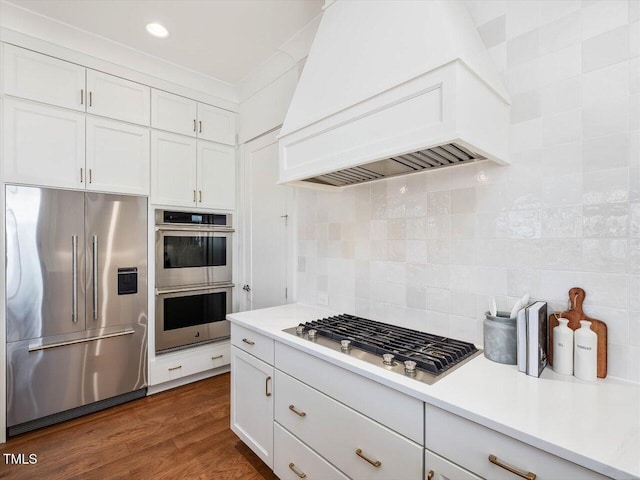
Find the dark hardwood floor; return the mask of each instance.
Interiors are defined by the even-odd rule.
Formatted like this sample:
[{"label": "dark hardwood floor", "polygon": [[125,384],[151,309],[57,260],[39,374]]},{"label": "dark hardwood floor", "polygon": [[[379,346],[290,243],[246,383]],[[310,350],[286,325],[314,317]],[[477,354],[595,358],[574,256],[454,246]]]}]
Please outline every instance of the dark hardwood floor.
[{"label": "dark hardwood floor", "polygon": [[[36,479],[40,480],[59,479],[171,479],[278,480],[268,467],[229,429],[230,401],[230,375],[227,373],[63,423],[11,438],[6,444],[0,444],[0,479]],[[37,454],[37,463],[25,465],[5,465],[4,453],[19,454]]]}]

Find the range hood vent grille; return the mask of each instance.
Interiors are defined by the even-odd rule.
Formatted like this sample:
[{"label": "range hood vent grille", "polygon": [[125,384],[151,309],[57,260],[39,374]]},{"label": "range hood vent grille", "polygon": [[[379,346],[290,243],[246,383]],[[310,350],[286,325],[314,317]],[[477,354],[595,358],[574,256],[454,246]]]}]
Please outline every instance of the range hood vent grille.
[{"label": "range hood vent grille", "polygon": [[434,147],[400,155],[358,166],[340,170],[304,179],[303,181],[319,184],[340,187],[358,184],[404,174],[462,164],[486,159],[487,158],[456,143],[450,143]]}]

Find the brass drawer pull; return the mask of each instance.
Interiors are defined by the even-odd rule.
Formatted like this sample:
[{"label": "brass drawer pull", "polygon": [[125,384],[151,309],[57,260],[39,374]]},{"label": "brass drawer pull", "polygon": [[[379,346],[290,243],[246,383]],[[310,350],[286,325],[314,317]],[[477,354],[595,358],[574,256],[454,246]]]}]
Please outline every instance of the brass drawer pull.
[{"label": "brass drawer pull", "polygon": [[247,344],[250,345],[255,345],[255,342],[247,339],[248,338],[243,338],[242,341]]},{"label": "brass drawer pull", "polygon": [[359,457],[365,460],[376,468],[381,466],[382,464],[380,461],[376,460],[374,461],[368,458],[363,454],[361,449],[357,449],[355,452]]},{"label": "brass drawer pull", "polygon": [[427,480],[432,480],[434,476],[434,474],[435,474],[433,470],[430,470],[427,475]]},{"label": "brass drawer pull", "polygon": [[295,467],[294,463],[290,463],[289,466],[290,469],[300,478],[306,478],[306,473],[300,471]]},{"label": "brass drawer pull", "polygon": [[269,389],[269,383],[272,377],[271,376],[267,376],[265,382],[265,393],[266,397],[270,397],[272,394]]},{"label": "brass drawer pull", "polygon": [[531,472],[524,472],[520,470],[514,468],[499,461],[495,455],[490,454],[488,458],[490,462],[518,476],[525,479],[530,480],[536,480],[536,474]]},{"label": "brass drawer pull", "polygon": [[291,405],[289,405],[289,409],[297,415],[301,417],[305,417],[307,413],[297,410],[293,404]]},{"label": "brass drawer pull", "polygon": [[211,360],[215,360],[223,358],[223,355],[221,354],[213,357],[211,357]]},{"label": "brass drawer pull", "polygon": [[170,367],[169,366],[168,371],[172,371],[177,370],[182,368],[182,365],[179,365],[175,367]]}]

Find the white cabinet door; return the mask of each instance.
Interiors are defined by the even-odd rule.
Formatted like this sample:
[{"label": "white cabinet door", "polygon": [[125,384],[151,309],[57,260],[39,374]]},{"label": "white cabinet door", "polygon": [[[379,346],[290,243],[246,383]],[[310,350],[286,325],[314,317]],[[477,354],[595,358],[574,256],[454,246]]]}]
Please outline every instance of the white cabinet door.
[{"label": "white cabinet door", "polygon": [[151,127],[159,129],[191,136],[195,137],[197,128],[197,102],[193,100],[166,92],[159,90],[151,89]]},{"label": "white cabinet door", "polygon": [[88,93],[87,106],[87,112],[97,115],[148,126],[150,122],[150,88],[144,85],[100,72],[88,69],[87,74],[87,89]]},{"label": "white cabinet door", "polygon": [[196,206],[196,140],[175,134],[153,131],[151,135],[151,197],[152,203],[170,205],[192,207]]},{"label": "white cabinet door", "polygon": [[149,172],[150,166],[149,143],[149,129],[111,120],[92,117],[86,117],[86,165],[88,176],[87,190],[144,195],[149,195]]},{"label": "white cabinet door", "polygon": [[85,110],[86,97],[85,82],[85,68],[65,61],[3,43],[3,94],[25,98],[49,104],[81,111]]},{"label": "white cabinet door", "polygon": [[425,450],[425,472],[427,480],[480,480],[482,478],[466,470],[427,450]]},{"label": "white cabinet door", "polygon": [[254,451],[269,468],[273,468],[273,394],[274,388],[273,381],[274,371],[273,367],[232,345],[231,350],[231,428],[241,439],[248,446]]},{"label": "white cabinet door", "polygon": [[71,111],[27,102],[5,99],[3,107],[4,138],[3,147],[4,181],[11,183],[18,183],[67,188],[84,188],[85,142],[85,115]]},{"label": "white cabinet door", "polygon": [[236,125],[236,114],[232,112],[215,107],[206,104],[198,103],[198,137],[200,138],[230,145],[235,145]]},{"label": "white cabinet door", "polygon": [[197,164],[197,174],[198,206],[205,208],[227,209],[231,210],[235,209],[236,183],[236,152],[235,147],[206,142],[198,141]]}]

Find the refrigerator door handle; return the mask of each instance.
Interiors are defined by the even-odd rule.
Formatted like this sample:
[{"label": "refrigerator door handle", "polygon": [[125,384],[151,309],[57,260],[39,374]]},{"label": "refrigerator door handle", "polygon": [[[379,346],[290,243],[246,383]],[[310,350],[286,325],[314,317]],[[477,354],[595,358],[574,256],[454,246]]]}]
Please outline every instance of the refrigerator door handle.
[{"label": "refrigerator door handle", "polygon": [[93,273],[92,277],[93,285],[93,319],[96,320],[98,319],[98,260],[98,239],[97,235],[92,235],[92,247],[93,253],[92,257],[93,265]]},{"label": "refrigerator door handle", "polygon": [[72,322],[77,324],[78,318],[78,282],[77,259],[78,235],[72,235]]}]

